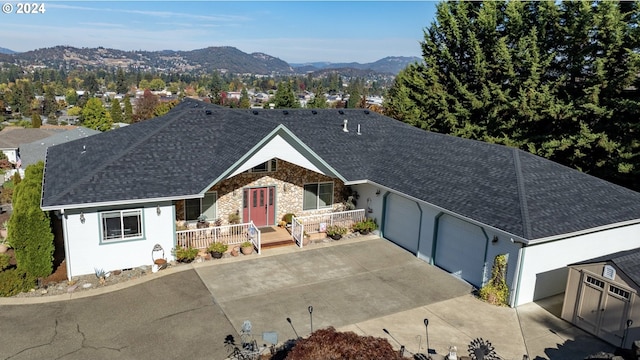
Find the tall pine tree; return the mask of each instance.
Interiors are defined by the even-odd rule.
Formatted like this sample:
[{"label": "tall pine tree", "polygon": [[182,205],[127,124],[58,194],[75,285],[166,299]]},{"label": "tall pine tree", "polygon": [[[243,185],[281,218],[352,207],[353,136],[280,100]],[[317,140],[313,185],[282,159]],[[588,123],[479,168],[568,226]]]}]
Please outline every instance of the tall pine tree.
[{"label": "tall pine tree", "polygon": [[640,72],[640,42],[638,22],[639,6],[637,2],[568,1],[564,2],[545,1],[471,2],[439,2],[435,21],[425,30],[422,44],[423,62],[410,65],[399,73],[386,98],[385,111],[390,116],[428,130],[517,147],[620,184],[639,190],[640,148],[638,138],[640,107],[637,76]]}]

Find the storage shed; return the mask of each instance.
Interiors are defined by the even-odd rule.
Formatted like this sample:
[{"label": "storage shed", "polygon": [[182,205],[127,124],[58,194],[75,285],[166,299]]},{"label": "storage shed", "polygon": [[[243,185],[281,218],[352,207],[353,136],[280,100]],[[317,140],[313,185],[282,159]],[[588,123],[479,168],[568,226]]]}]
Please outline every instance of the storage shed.
[{"label": "storage shed", "polygon": [[568,277],[561,317],[582,329],[614,345],[629,348],[634,340],[640,339],[640,303],[638,299],[638,292],[640,288],[640,248],[618,252],[569,265]]}]

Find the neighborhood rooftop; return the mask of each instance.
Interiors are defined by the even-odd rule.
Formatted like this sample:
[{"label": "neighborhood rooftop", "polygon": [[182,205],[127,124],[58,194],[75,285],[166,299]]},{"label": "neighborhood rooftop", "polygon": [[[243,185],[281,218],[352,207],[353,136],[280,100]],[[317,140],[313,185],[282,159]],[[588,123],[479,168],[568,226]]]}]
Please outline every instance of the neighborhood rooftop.
[{"label": "neighborhood rooftop", "polygon": [[48,151],[43,187],[42,207],[51,210],[83,205],[92,206],[201,196],[214,182],[231,174],[241,160],[278,129],[290,135],[290,139],[308,151],[307,155],[349,185],[367,181],[381,187],[395,190],[412,198],[422,200],[439,208],[488,225],[525,239],[534,240],[640,220],[640,194],[517,149],[424,131],[376,113],[361,109],[328,109],[252,110],[228,109],[186,99],[164,116],[98,135],[50,147]]}]

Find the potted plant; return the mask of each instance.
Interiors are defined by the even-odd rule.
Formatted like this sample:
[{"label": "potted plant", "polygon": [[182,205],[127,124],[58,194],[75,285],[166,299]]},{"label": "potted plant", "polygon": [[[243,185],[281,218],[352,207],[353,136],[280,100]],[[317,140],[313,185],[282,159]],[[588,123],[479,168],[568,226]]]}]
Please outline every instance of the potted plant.
[{"label": "potted plant", "polygon": [[231,224],[239,224],[241,220],[241,218],[238,211],[234,213],[230,213],[228,216],[228,223]]},{"label": "potted plant", "polygon": [[326,235],[334,240],[340,240],[344,234],[345,235],[347,233],[347,229],[348,228],[337,225],[332,225],[327,227],[326,231]]},{"label": "potted plant", "polygon": [[227,251],[228,247],[227,245],[220,242],[212,242],[207,249],[210,253],[213,258],[220,258],[224,255],[222,254]]},{"label": "potted plant", "polygon": [[248,255],[252,253],[253,253],[254,249],[253,243],[249,241],[246,241],[241,244],[241,251],[243,255]]},{"label": "potted plant", "polygon": [[199,250],[190,246],[186,247],[185,247],[180,246],[174,249],[173,248],[173,253],[176,260],[177,261],[185,263],[189,263],[193,261],[196,257],[198,254]]},{"label": "potted plant", "polygon": [[206,215],[202,214],[197,218],[197,222],[196,227],[199,228],[205,228],[209,227],[209,223],[206,221],[207,219]]},{"label": "potted plant", "polygon": [[373,231],[377,229],[377,224],[376,224],[374,219],[368,218],[365,219],[354,224],[353,229],[363,235],[369,234],[372,230]]}]

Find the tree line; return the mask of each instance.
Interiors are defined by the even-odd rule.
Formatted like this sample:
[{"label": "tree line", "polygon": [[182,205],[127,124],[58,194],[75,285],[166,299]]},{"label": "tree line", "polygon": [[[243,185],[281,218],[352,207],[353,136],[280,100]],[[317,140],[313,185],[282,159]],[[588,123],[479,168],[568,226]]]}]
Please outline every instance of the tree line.
[{"label": "tree line", "polygon": [[385,100],[385,114],[427,130],[516,147],[636,190],[640,190],[640,143],[638,138],[640,107],[639,97],[640,57],[639,6],[637,2],[595,1],[506,1],[472,2],[439,2],[434,21],[424,31],[424,39],[420,44],[423,56],[423,62],[409,65],[398,75]]}]

